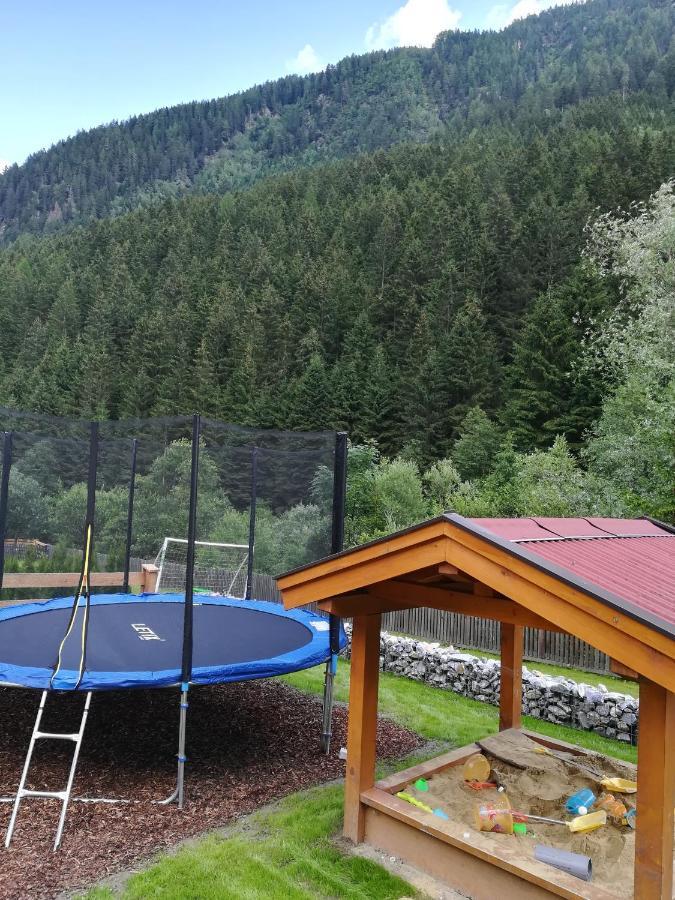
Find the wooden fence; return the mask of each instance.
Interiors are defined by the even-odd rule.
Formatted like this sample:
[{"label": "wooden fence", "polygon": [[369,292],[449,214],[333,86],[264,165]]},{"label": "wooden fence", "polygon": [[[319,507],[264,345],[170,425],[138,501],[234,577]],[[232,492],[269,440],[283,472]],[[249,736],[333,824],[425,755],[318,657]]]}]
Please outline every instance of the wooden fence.
[{"label": "wooden fence", "polygon": [[[452,645],[458,648],[499,653],[499,624],[493,621],[425,608],[416,608],[386,614],[383,618],[383,627],[388,631]],[[573,667],[602,674],[610,672],[608,656],[573,636],[526,627],[524,653],[526,660]],[[267,599],[279,602],[281,598],[273,576],[255,574],[253,596],[259,599]]]},{"label": "wooden fence", "polygon": [[[425,608],[418,608],[385,614],[382,625],[386,630],[453,645],[459,648],[482,650],[495,653],[499,651],[499,624],[493,621]],[[568,666],[602,674],[609,672],[609,661],[607,656],[584,642],[569,635],[544,631],[539,629],[525,628],[524,655],[527,660]]]}]

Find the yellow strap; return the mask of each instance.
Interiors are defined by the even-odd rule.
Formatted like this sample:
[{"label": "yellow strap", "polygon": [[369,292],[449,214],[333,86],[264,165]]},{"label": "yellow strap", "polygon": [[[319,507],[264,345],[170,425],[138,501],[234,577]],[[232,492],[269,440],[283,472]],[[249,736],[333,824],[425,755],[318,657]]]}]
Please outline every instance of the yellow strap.
[{"label": "yellow strap", "polygon": [[82,583],[74,600],[75,611],[67,631],[62,640],[59,647],[57,664],[50,680],[52,682],[60,670],[62,663],[62,652],[75,624],[79,602],[84,592],[86,600],[81,635],[81,655],[78,676],[78,684],[82,677],[85,658],[85,650],[88,618],[89,614],[89,604],[88,599],[90,594],[89,573],[89,564],[92,533],[92,526],[90,522],[87,527],[87,535],[85,545],[85,551]]}]

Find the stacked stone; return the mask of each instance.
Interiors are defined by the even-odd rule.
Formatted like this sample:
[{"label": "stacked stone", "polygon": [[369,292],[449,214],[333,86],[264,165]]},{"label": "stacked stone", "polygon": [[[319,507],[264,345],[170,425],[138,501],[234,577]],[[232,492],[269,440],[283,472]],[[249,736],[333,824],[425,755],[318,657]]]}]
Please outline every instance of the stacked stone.
[{"label": "stacked stone", "polygon": [[[639,713],[639,701],[628,695],[610,691],[603,685],[593,686],[576,682],[563,676],[554,677],[523,667],[523,713],[555,723],[592,731],[607,737],[635,744]],[[498,705],[500,688],[500,665],[498,661],[456,651],[452,647],[382,632],[380,640],[380,668],[385,671],[455,692],[469,698]],[[349,637],[351,628],[345,625]],[[349,656],[349,645],[344,654]]]}]

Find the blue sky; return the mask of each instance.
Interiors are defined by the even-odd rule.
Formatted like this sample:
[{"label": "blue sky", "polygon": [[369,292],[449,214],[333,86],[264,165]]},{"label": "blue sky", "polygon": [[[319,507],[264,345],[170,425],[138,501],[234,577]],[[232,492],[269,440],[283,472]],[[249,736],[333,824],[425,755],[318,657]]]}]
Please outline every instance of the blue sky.
[{"label": "blue sky", "polygon": [[429,46],[439,31],[454,27],[470,29],[499,28],[515,18],[552,6],[550,0],[346,0],[323,4],[312,0],[249,0],[245,2],[230,0],[114,0],[0,0],[0,168],[7,162],[21,162],[26,156],[82,129],[184,101],[222,96],[286,73],[315,71],[350,54],[377,48],[410,45]]}]

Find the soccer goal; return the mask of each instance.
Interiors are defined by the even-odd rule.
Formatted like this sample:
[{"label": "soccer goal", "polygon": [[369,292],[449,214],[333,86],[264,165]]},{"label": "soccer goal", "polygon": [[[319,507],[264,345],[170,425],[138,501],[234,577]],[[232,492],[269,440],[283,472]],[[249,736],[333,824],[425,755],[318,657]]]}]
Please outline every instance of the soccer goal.
[{"label": "soccer goal", "polygon": [[[242,599],[246,597],[249,548],[247,544],[238,544],[195,541],[194,586],[195,592],[203,591]],[[166,537],[155,561],[159,571],[156,587],[156,592],[179,593],[184,592],[187,563],[188,540],[180,538]]]}]

